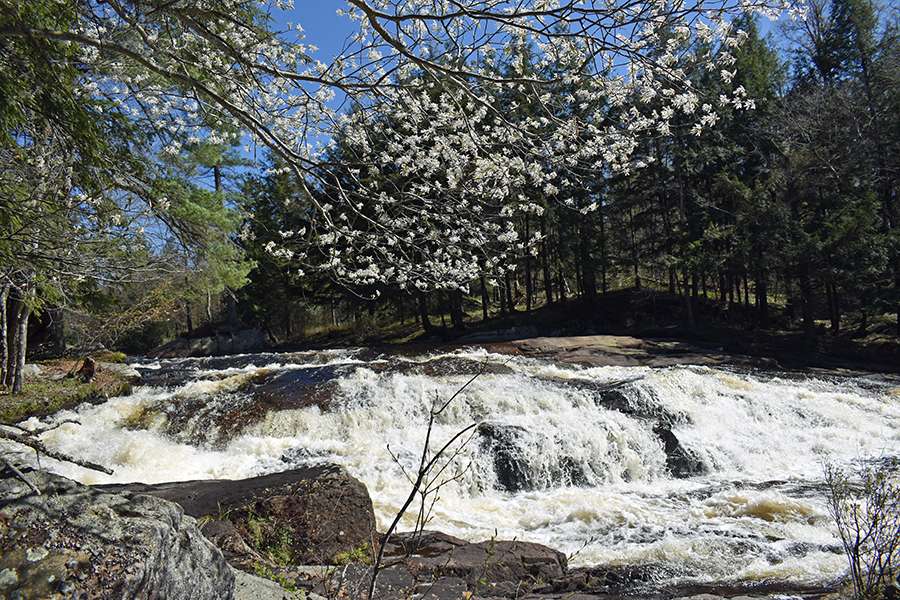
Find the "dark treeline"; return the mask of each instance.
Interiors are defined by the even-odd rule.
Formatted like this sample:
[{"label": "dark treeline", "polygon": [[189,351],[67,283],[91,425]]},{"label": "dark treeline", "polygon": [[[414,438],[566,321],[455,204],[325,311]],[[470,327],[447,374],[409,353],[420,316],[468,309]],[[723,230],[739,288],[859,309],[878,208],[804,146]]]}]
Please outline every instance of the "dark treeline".
[{"label": "dark treeline", "polygon": [[[698,327],[697,302],[717,302],[755,328],[794,326],[814,333],[820,320],[835,334],[847,330],[863,334],[877,326],[897,332],[892,322],[900,309],[900,263],[897,194],[900,130],[897,25],[867,0],[833,0],[814,4],[810,13],[777,35],[763,36],[753,21],[742,24],[749,37],[736,52],[730,85],[747,93],[717,108],[718,123],[699,132],[677,125],[646,140],[636,153],[647,164],[624,175],[588,174],[582,196],[567,203],[545,200],[537,189],[528,198],[540,208],[515,218],[520,240],[542,237],[501,274],[489,271],[471,283],[468,290],[415,293],[388,288],[348,288],[323,275],[296,276],[289,257],[272,257],[265,244],[281,242],[278,231],[305,226],[304,209],[285,210],[285,199],[298,197],[298,190],[284,173],[253,177],[244,184],[245,209],[254,216],[246,224],[244,246],[258,266],[240,294],[245,318],[264,324],[277,337],[296,337],[304,327],[307,331],[363,321],[368,325],[376,313],[401,322],[415,318],[427,330],[440,326],[464,328],[466,322],[578,298],[591,299],[620,288],[667,291],[680,297],[685,326]],[[701,97],[715,103],[723,80],[698,69],[693,84]],[[690,75],[690,55],[683,66]],[[342,159],[339,139],[335,158]]]}]

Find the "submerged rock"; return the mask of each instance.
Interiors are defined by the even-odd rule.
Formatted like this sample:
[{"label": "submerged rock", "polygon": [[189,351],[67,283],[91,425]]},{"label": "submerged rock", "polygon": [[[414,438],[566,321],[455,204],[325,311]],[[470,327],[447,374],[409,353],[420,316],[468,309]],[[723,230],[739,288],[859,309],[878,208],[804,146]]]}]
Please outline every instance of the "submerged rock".
[{"label": "submerged rock", "polygon": [[[540,435],[528,431],[522,426],[488,422],[483,422],[477,428],[481,450],[488,453],[492,456],[497,485],[501,489],[512,493],[564,485],[582,485],[586,483],[586,475],[582,466],[572,456],[560,456],[557,461],[543,467],[540,473],[534,471],[525,459],[527,446],[535,444],[534,435]],[[554,440],[548,438],[547,444],[558,445]]]},{"label": "submerged rock", "polygon": [[683,478],[701,475],[707,472],[707,467],[693,452],[683,446],[670,427],[662,423],[658,423],[653,430],[662,442],[666,456],[666,464],[669,471],[676,477]]},{"label": "submerged rock", "polygon": [[180,507],[163,499],[137,494],[115,493],[88,487],[51,473],[31,471],[25,475],[41,492],[40,497],[25,483],[6,472],[0,475],[0,597],[43,598],[164,598],[172,600],[202,598],[232,598],[234,578],[221,552],[201,534],[194,519],[185,515]]},{"label": "submerged rock", "polygon": [[343,556],[370,553],[375,530],[375,521],[372,503],[365,485],[351,476],[341,467],[327,465],[299,469],[241,480],[213,480],[180,482],[150,485],[138,484],[102,486],[105,490],[125,490],[147,494],[175,502],[188,514],[206,520],[203,532],[216,542],[234,565],[249,568],[261,561],[275,565],[336,564]]}]

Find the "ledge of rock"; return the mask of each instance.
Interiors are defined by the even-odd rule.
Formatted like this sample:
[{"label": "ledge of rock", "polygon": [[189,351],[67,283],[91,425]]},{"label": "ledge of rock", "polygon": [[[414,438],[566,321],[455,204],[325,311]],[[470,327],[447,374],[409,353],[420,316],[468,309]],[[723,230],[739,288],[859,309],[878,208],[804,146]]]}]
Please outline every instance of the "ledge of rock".
[{"label": "ledge of rock", "polygon": [[114,493],[89,487],[50,473],[32,471],[25,473],[30,482],[42,492],[38,495],[24,482],[6,471],[0,474],[0,597],[43,598],[165,598],[171,600],[195,598],[231,598],[234,590],[234,577],[221,552],[201,534],[194,519],[185,515],[179,506],[163,499],[140,494]]},{"label": "ledge of rock", "polygon": [[365,485],[349,475],[345,469],[332,464],[298,469],[242,480],[209,480],[154,484],[135,484],[100,486],[106,490],[136,492],[162,498],[179,504],[187,514],[202,519],[204,534],[219,546],[233,565],[249,570],[261,563],[275,566],[311,564],[335,564],[342,554],[369,553],[375,533],[375,521],[372,503]]},{"label": "ledge of rock", "polygon": [[[417,534],[401,533],[393,535],[385,549],[385,568],[379,572],[375,597],[384,600],[412,597],[434,600],[456,600],[467,597],[490,598],[519,598],[533,589],[544,586],[546,582],[564,577],[567,568],[565,555],[548,547],[528,542],[491,540],[473,543],[439,532],[425,531]],[[356,564],[342,570],[338,581],[327,581],[316,590],[320,592],[338,592],[339,597],[352,598],[365,598],[372,572],[371,567]]]}]

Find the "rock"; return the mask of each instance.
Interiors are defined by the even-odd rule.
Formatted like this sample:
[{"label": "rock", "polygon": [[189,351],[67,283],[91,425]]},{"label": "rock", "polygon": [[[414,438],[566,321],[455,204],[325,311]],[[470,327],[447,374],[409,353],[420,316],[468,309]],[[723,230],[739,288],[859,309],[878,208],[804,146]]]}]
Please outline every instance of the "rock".
[{"label": "rock", "polygon": [[653,428],[654,433],[659,437],[663,444],[666,455],[666,465],[673,476],[683,478],[701,475],[707,472],[706,465],[692,452],[684,447],[673,432],[670,426],[660,423]]},{"label": "rock", "polygon": [[114,374],[132,384],[136,384],[140,382],[141,378],[141,373],[131,365],[121,363],[103,362],[97,362],[96,364],[98,369],[102,371],[106,371]]},{"label": "rock", "polygon": [[[161,401],[148,409],[165,417],[163,426],[166,433],[182,441],[196,445],[222,445],[239,436],[248,428],[262,421],[272,412],[317,407],[323,411],[329,410],[337,387],[338,367],[322,367],[271,370],[265,368],[240,372],[217,380],[207,388],[207,393],[181,393]],[[150,374],[146,382],[166,381],[158,375]]]},{"label": "rock", "polygon": [[209,356],[217,356],[248,353],[265,349],[269,344],[268,338],[264,332],[255,328],[230,332],[218,332],[212,336],[192,338],[179,338],[160,347],[151,352],[151,356],[159,358],[171,358]]},{"label": "rock", "polygon": [[289,591],[274,581],[246,573],[237,569],[233,570],[235,581],[234,600],[325,600],[322,596],[305,591]]},{"label": "rock", "polygon": [[454,537],[435,532],[425,532],[418,538],[413,534],[397,534],[385,552],[390,551],[392,556],[406,556],[404,563],[420,577],[424,575],[459,578],[465,581],[471,590],[487,587],[495,588],[503,584],[512,584],[513,589],[521,585],[561,578],[566,573],[567,563],[565,555],[558,551],[542,545],[528,542],[491,540],[475,543],[469,543]]},{"label": "rock", "polygon": [[481,450],[491,454],[498,487],[511,493],[565,485],[584,485],[587,479],[584,469],[574,457],[562,455],[551,457],[555,459],[536,472],[526,461],[527,447],[536,443],[536,436],[538,441],[546,441],[546,447],[559,447],[558,443],[551,439],[542,438],[540,433],[528,431],[520,426],[489,422],[479,424],[477,431]]},{"label": "rock", "polygon": [[40,365],[29,363],[24,366],[22,373],[24,378],[28,379],[32,379],[40,377],[43,375],[43,369]]},{"label": "rock", "polygon": [[497,484],[506,491],[515,492],[533,489],[535,484],[526,464],[522,459],[516,443],[526,432],[524,427],[491,423],[483,423],[478,426],[477,431],[480,438],[480,446],[483,451],[492,454]]},{"label": "rock", "polygon": [[343,553],[370,552],[375,529],[375,521],[372,503],[365,485],[348,474],[341,466],[324,465],[298,469],[242,480],[212,480],[179,482],[153,485],[137,484],[102,486],[106,490],[125,490],[147,494],[175,502],[190,516],[210,518],[220,523],[205,526],[203,531],[219,544],[229,561],[238,566],[250,565],[262,558],[274,564],[335,564]]},{"label": "rock", "polygon": [[[471,543],[440,532],[425,531],[417,533],[400,533],[393,535],[385,547],[385,568],[379,571],[375,597],[380,600],[395,600],[399,598],[415,598],[425,600],[460,600],[466,598],[523,598],[533,588],[544,586],[544,582],[564,577],[567,561],[563,554],[544,546],[526,542],[490,540],[478,543]],[[329,591],[328,596],[360,600],[365,599],[372,574],[372,567],[356,564],[331,575],[330,579],[318,582],[316,590],[320,592]]]},{"label": "rock", "polygon": [[329,408],[335,386],[329,384],[339,377],[339,369],[330,366],[281,370],[253,380],[247,390],[264,411],[296,409],[312,406],[317,406],[324,411]]},{"label": "rock", "polygon": [[230,598],[234,587],[234,578],[221,552],[202,536],[193,518],[186,516],[177,505],[162,499],[140,494],[115,493],[88,487],[50,473],[30,471],[25,474],[42,493],[38,497],[24,482],[5,473],[0,475],[0,597],[45,598],[60,594],[68,598],[165,598],[169,599]]}]

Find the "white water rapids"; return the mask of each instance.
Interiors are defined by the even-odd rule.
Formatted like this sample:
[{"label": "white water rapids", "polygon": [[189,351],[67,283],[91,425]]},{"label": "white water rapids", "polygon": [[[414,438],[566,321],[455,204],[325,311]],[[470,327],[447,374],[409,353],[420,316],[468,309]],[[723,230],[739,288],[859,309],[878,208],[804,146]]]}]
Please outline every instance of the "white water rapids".
[{"label": "white water rapids", "polygon": [[[340,462],[369,487],[381,529],[386,527],[411,488],[390,452],[409,470],[421,452],[428,409],[435,398],[447,399],[484,363],[491,365],[438,417],[433,436],[438,444],[472,422],[487,422],[508,432],[507,451],[529,483],[522,492],[500,489],[494,452],[477,433],[448,472],[459,476],[442,489],[429,527],[472,540],[515,538],[543,543],[575,555],[573,564],[656,565],[665,569],[670,580],[705,582],[779,581],[818,585],[833,580],[846,567],[827,513],[822,482],[825,461],[847,464],[862,457],[896,455],[900,446],[900,396],[895,384],[876,377],[811,377],[699,367],[637,368],[610,367],[584,368],[474,349],[427,357],[384,356],[366,361],[355,351],[253,355],[224,360],[182,359],[144,365],[146,375],[184,369],[189,374],[171,387],[140,386],[130,395],[53,417],[79,419],[44,435],[49,446],[114,468],[113,477],[50,461],[50,469],[87,483],[243,478],[316,461]],[[247,402],[247,384],[262,368],[266,374],[311,370],[329,387],[330,406],[280,410],[245,418],[239,435],[214,430],[217,408]],[[667,469],[665,448],[653,425],[663,415],[681,446],[705,466],[705,473],[677,479]],[[597,401],[604,383],[631,381],[620,388],[631,409],[619,410]],[[204,408],[173,426],[171,415],[188,400]],[[413,514],[403,524],[411,528]]]}]

